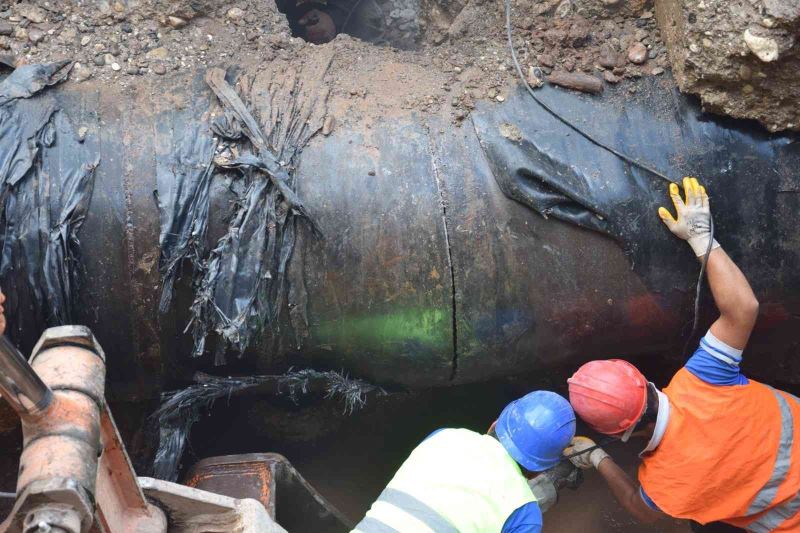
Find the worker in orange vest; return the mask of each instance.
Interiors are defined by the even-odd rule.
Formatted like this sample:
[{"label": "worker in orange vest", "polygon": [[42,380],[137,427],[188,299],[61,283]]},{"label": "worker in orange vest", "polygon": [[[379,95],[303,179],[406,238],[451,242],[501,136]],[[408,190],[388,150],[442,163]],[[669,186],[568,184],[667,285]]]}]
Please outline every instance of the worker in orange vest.
[{"label": "worker in orange vest", "polygon": [[622,360],[599,360],[586,363],[568,380],[570,401],[576,413],[599,433],[618,436],[624,441],[634,434],[649,439],[640,455],[639,484],[635,484],[601,448],[589,449],[596,445],[588,438],[578,436],[564,453],[587,452],[571,459],[577,467],[598,469],[621,504],[638,519],[649,524],[665,514],[705,524],[719,521],[757,533],[800,531],[800,399],[744,376],[738,367],[758,314],[758,302],[745,276],[713,238],[708,194],[695,178],[683,178],[684,201],[676,184],[670,184],[670,194],[678,214],[676,219],[663,207],[658,210],[661,218],[673,234],[687,241],[699,258],[707,258],[708,281],[720,314],[685,365],[661,392],[632,365]]}]

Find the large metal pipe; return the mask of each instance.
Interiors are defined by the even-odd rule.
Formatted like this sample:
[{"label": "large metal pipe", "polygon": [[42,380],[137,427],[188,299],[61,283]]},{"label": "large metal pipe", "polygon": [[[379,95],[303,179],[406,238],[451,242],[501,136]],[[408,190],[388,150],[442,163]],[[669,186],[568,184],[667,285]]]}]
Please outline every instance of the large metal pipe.
[{"label": "large metal pipe", "polygon": [[0,339],[0,391],[3,397],[20,416],[35,415],[45,410],[50,404],[52,400],[52,391],[44,383],[17,348],[11,342],[4,334]]},{"label": "large metal pipe", "polygon": [[[698,269],[694,258],[660,226],[653,207],[666,200],[665,185],[630,168],[543,117],[532,102],[516,95],[501,105],[483,104],[461,127],[453,127],[448,116],[425,116],[345,96],[329,112],[347,105],[330,136],[316,135],[304,148],[296,169],[296,191],[326,236],[319,240],[302,230],[288,267],[306,290],[300,305],[307,311],[308,332],[299,344],[287,319],[280,335],[252,345],[242,360],[231,359],[225,373],[275,373],[293,366],[340,369],[373,382],[419,387],[471,382],[576,363],[593,357],[672,354],[671,366],[680,364]],[[90,207],[79,236],[86,279],[74,321],[89,325],[113,358],[108,362],[109,394],[114,399],[153,398],[170,378],[189,375],[199,367],[213,370],[212,358],[191,359],[192,338],[184,333],[194,292],[187,267],[168,312],[158,313],[162,282],[159,268],[161,218],[152,194],[174,173],[183,140],[207,134],[210,111],[220,112],[213,94],[200,76],[135,80],[137,91],[118,92],[91,81],[48,90],[20,106],[47,99],[63,110],[55,118],[88,130],[85,140],[64,134],[42,152],[42,164],[54,175],[69,168],[76,152],[99,157]],[[686,172],[704,177],[712,191],[719,238],[749,276],[762,303],[763,318],[750,346],[749,371],[766,378],[800,382],[792,340],[800,321],[800,244],[795,227],[800,187],[793,165],[798,153],[790,138],[769,138],[740,124],[714,123],[670,93],[651,95],[678,110],[655,116],[652,106],[569,96],[559,107],[587,128],[676,176]],[[227,230],[236,176],[220,173],[210,184],[208,251]],[[256,74],[244,93],[256,116],[269,117],[277,105],[287,105],[274,91],[282,76],[274,70]],[[31,345],[42,325],[22,290],[8,306],[24,345]],[[518,194],[513,201],[497,182],[500,175],[512,176]],[[542,212],[525,205],[526,198],[551,200]],[[381,98],[380,79],[366,93]],[[763,175],[753,181],[753,165],[764,165]],[[301,98],[303,90],[281,92],[285,98]],[[579,168],[586,182],[569,182]],[[706,298],[704,322],[714,313]],[[748,152],[732,159],[725,150]],[[548,98],[568,97],[551,89]]]}]

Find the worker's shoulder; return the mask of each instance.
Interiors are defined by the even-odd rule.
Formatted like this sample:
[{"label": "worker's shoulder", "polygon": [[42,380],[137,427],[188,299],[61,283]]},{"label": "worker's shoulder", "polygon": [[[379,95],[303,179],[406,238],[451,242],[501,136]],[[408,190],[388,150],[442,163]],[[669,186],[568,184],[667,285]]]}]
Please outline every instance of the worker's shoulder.
[{"label": "worker's shoulder", "polygon": [[423,440],[423,442],[435,436],[446,432],[452,435],[456,433],[464,435],[469,434],[480,436],[481,434],[471,430],[464,428],[440,428],[435,430],[426,436]]}]

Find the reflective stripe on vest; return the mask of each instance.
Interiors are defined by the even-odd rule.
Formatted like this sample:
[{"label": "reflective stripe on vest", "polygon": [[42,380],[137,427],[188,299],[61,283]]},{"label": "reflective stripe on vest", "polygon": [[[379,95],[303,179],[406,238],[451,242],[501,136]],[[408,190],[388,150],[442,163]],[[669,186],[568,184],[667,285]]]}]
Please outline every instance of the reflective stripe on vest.
[{"label": "reflective stripe on vest", "polygon": [[354,531],[361,533],[400,533],[399,531],[385,524],[377,519],[367,516],[357,525]]},{"label": "reflective stripe on vest", "polygon": [[776,390],[770,387],[780,405],[781,423],[781,431],[778,451],[771,476],[768,481],[757,494],[747,511],[748,516],[760,513],[767,509],[774,499],[780,485],[785,481],[790,469],[794,429],[793,418],[790,406],[784,397]]},{"label": "reflective stripe on vest", "polygon": [[432,533],[497,533],[515,510],[528,503],[535,502],[536,498],[520,468],[496,438],[464,429],[444,429],[429,437],[415,448],[354,530],[361,533]]},{"label": "reflective stripe on vest", "polygon": [[[439,533],[458,533],[457,529],[438,513],[430,507],[407,493],[391,488],[386,488],[376,501],[391,505],[407,513],[426,525],[433,531]],[[379,520],[368,516],[358,524],[357,530],[366,533],[389,533],[397,531]]]},{"label": "reflective stripe on vest", "polygon": [[747,525],[747,529],[755,533],[768,533],[781,526],[784,522],[797,514],[800,510],[800,494],[797,494],[784,503],[773,508],[755,521]]}]

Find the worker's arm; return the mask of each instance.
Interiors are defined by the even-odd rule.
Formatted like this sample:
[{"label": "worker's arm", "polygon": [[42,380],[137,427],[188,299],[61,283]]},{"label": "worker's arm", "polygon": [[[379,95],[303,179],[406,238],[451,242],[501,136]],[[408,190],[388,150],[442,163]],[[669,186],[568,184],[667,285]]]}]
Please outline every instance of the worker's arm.
[{"label": "worker's arm", "polygon": [[716,304],[720,312],[720,316],[710,328],[711,333],[720,341],[737,350],[742,350],[746,345],[758,315],[758,302],[745,276],[711,235],[711,218],[709,198],[704,187],[700,186],[696,178],[687,178],[683,180],[685,199],[681,198],[678,186],[670,183],[670,194],[677,213],[677,219],[665,208],[659,208],[659,215],[672,233],[688,242],[701,262],[710,248],[711,249],[706,266],[706,271],[710,287]]},{"label": "worker's arm", "polygon": [[606,481],[611,491],[619,503],[633,516],[639,521],[646,524],[652,523],[663,517],[662,513],[653,509],[646,504],[642,498],[639,486],[620,468],[609,455],[598,464],[597,469]]},{"label": "worker's arm", "polygon": [[597,446],[591,439],[579,436],[573,439],[570,446],[564,450],[564,454],[568,456],[575,466],[582,469],[596,468],[604,478],[611,491],[619,503],[633,516],[642,523],[651,523],[663,517],[663,513],[652,508],[644,501],[638,485],[625,473],[603,449]]},{"label": "worker's arm", "polygon": [[717,248],[710,253],[706,269],[711,290],[716,304],[720,312],[720,317],[712,324],[710,331],[716,338],[735,349],[743,350],[746,345],[758,315],[759,304],[745,276],[723,249]]}]

